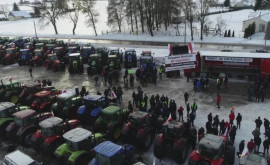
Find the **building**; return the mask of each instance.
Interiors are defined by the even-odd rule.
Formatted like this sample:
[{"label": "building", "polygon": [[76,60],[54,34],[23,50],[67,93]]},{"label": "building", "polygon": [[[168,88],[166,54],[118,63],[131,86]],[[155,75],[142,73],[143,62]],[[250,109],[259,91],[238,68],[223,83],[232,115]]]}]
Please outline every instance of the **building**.
[{"label": "building", "polygon": [[246,28],[250,25],[255,22],[255,33],[261,32],[265,32],[267,28],[267,24],[270,20],[270,13],[264,13],[266,14],[261,14],[257,16],[253,17],[251,17],[247,20],[243,21],[243,26],[242,31],[244,32]]},{"label": "building", "polygon": [[31,18],[31,16],[25,11],[11,11],[10,13],[9,11],[8,20],[13,21],[22,19]]}]

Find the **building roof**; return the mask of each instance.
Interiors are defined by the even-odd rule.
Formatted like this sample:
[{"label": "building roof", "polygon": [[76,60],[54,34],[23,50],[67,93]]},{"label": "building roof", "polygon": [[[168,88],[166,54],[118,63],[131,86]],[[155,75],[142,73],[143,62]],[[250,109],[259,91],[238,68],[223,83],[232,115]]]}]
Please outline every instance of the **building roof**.
[{"label": "building roof", "polygon": [[13,152],[6,155],[5,154],[5,159],[12,162],[16,164],[24,164],[26,165],[31,164],[35,161],[32,158],[22,152],[18,150],[17,150]]},{"label": "building roof", "polygon": [[48,118],[39,123],[39,126],[43,128],[50,128],[58,125],[62,123],[63,121],[61,118],[57,117],[51,117],[49,118]]},{"label": "building roof", "polygon": [[76,128],[74,129],[73,129],[64,134],[63,136],[65,139],[76,143],[77,142],[79,142],[91,136],[92,134],[92,132],[87,130],[83,128]]},{"label": "building roof", "polygon": [[110,141],[106,141],[104,142],[103,142],[95,147],[94,150],[95,152],[100,154],[106,157],[111,157],[117,154],[124,149],[123,148],[123,147],[114,143],[113,143]]},{"label": "building roof", "polygon": [[250,18],[244,21],[242,22],[244,22],[254,19],[259,19],[265,22],[269,22],[270,20],[270,13],[266,13],[262,14],[258,13],[260,14],[254,13],[249,14],[252,15],[248,17]]},{"label": "building roof", "polygon": [[32,116],[36,114],[36,111],[29,109],[21,111],[20,111],[13,114],[14,117],[21,118],[21,119],[26,118],[30,116]]},{"label": "building roof", "polygon": [[15,104],[10,102],[1,102],[0,105],[0,111],[2,111],[12,107],[15,107]]},{"label": "building roof", "polygon": [[31,16],[25,11],[10,11],[10,14],[15,17],[22,17],[27,18],[31,18]]},{"label": "building roof", "polygon": [[262,58],[269,59],[270,57],[270,53],[259,53],[243,52],[229,52],[213,51],[200,51],[200,56],[204,56],[217,57],[217,56],[224,57],[229,57],[246,58]]}]

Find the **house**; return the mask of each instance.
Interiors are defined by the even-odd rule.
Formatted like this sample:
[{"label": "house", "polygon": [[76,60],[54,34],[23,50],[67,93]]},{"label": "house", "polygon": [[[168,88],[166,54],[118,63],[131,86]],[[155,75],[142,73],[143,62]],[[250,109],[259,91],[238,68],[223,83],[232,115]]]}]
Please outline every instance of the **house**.
[{"label": "house", "polygon": [[255,22],[255,33],[261,32],[265,32],[267,27],[267,25],[270,20],[270,13],[264,13],[266,14],[261,14],[258,16],[251,18],[247,20],[243,21],[243,25],[242,30],[244,32],[246,28],[250,25]]},{"label": "house", "polygon": [[9,11],[8,20],[13,21],[27,18],[31,18],[31,16],[25,11],[11,11],[10,13]]}]

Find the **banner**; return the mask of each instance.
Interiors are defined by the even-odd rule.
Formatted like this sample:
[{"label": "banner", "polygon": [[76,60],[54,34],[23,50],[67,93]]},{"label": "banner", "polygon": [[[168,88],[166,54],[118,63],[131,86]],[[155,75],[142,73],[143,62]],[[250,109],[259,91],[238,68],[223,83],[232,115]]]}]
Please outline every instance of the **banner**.
[{"label": "banner", "polygon": [[251,58],[246,58],[230,57],[222,57],[212,56],[214,57],[210,56],[206,56],[205,59],[205,60],[212,61],[219,61],[234,62],[251,62],[254,60]]},{"label": "banner", "polygon": [[165,57],[165,70],[166,72],[171,71],[179,70],[184,69],[188,69],[195,68],[196,64],[196,54],[182,54],[184,55],[169,56]]}]

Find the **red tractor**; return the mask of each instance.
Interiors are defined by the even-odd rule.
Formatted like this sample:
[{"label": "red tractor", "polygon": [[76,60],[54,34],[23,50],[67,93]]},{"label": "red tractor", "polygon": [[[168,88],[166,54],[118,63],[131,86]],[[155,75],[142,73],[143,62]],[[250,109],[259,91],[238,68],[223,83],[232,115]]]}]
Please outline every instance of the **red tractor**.
[{"label": "red tractor", "polygon": [[43,50],[41,49],[35,49],[33,55],[34,53],[34,55],[31,61],[31,65],[34,66],[34,65],[38,66],[42,65],[45,59],[45,55]]},{"label": "red tractor", "polygon": [[65,141],[62,135],[67,132],[79,126],[80,126],[80,122],[77,120],[70,120],[66,122],[63,121],[63,119],[56,117],[51,117],[39,123],[40,129],[35,132],[31,139],[32,143],[32,148],[37,151],[41,149],[48,154],[52,154],[61,144],[65,142]]},{"label": "red tractor", "polygon": [[43,112],[50,111],[52,104],[56,102],[56,100],[57,96],[61,94],[61,91],[57,90],[58,89],[54,89],[50,91],[44,91],[46,90],[36,93],[35,96],[34,100],[31,106],[32,106],[32,108],[39,111],[39,112]]},{"label": "red tractor", "polygon": [[59,70],[62,70],[62,72],[65,68],[65,64],[59,60],[58,59],[57,55],[55,54],[49,54],[47,57],[46,61],[45,62],[45,66],[47,69],[51,69],[55,72]]},{"label": "red tractor", "polygon": [[151,145],[152,144],[155,133],[154,122],[155,121],[153,116],[150,114],[146,112],[138,111],[134,111],[134,112],[130,114],[128,118],[128,122],[126,123],[122,129],[121,133],[122,141],[127,142],[129,142],[133,144],[136,144],[136,146],[140,146],[144,150],[148,149]]},{"label": "red tractor", "polygon": [[41,86],[41,84],[37,83],[31,83],[33,84],[29,84],[25,85],[23,90],[20,94],[19,97],[19,101],[21,105],[28,105],[30,106],[33,101],[35,93],[39,92],[43,90]]},{"label": "red tractor", "polygon": [[208,134],[203,138],[201,139],[197,148],[193,151],[189,157],[189,161],[188,164],[191,165],[207,164],[216,165],[224,165],[226,164],[233,165],[235,160],[235,148],[227,137],[222,136],[220,137],[215,135],[209,134]]},{"label": "red tractor", "polygon": [[10,123],[6,129],[7,138],[14,142],[17,142],[25,147],[30,147],[31,145],[31,139],[32,135],[37,131],[35,130],[39,129],[38,123],[52,116],[52,114],[47,112],[48,113],[45,113],[37,114],[36,111],[29,109],[21,111],[15,113],[12,115],[14,118],[14,122]]},{"label": "red tractor", "polygon": [[159,134],[157,134],[154,143],[154,154],[157,158],[161,158],[167,155],[171,155],[175,161],[179,163],[183,163],[185,161],[187,154],[190,145],[195,145],[196,143],[197,136],[197,132],[195,128],[191,127],[190,128],[188,123],[181,122],[179,121],[166,121],[163,125],[162,132]]},{"label": "red tractor", "polygon": [[2,63],[3,65],[16,63],[17,59],[18,59],[19,53],[18,53],[16,48],[9,48],[4,51],[6,51],[6,55],[5,53],[4,58],[2,58]]}]

